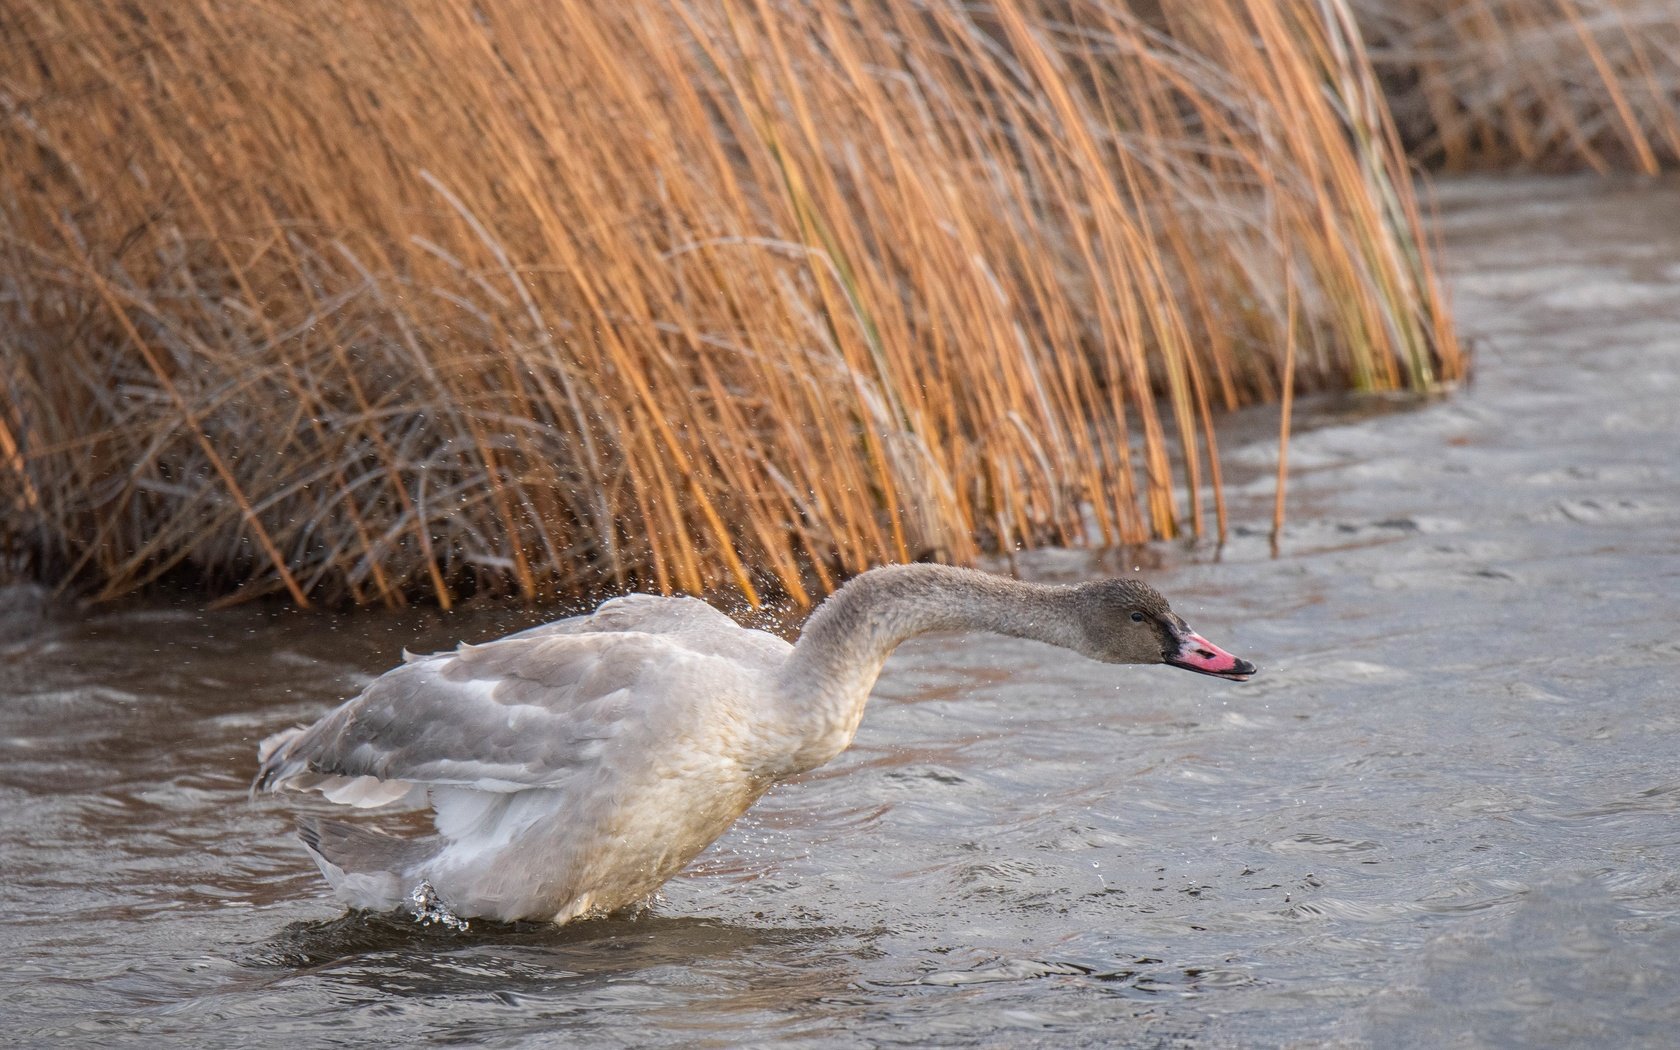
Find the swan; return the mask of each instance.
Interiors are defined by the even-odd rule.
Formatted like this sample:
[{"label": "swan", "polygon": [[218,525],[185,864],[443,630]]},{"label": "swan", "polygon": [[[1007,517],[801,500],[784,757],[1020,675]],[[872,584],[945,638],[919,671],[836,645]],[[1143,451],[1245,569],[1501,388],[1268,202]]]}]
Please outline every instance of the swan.
[{"label": "swan", "polygon": [[340,821],[301,818],[299,835],[339,899],[356,909],[383,910],[439,904],[451,917],[562,922],[616,911],[644,900],[709,845],[774,784],[827,763],[852,742],[873,685],[890,651],[910,636],[934,630],[981,630],[1046,642],[1110,664],[1169,664],[1222,678],[1245,681],[1257,669],[1193,632],[1154,588],[1130,578],[1061,586],[1030,583],[956,567],[918,564],[880,567],[858,575],[820,604],[793,645],[767,632],[747,629],[697,598],[633,594],[606,601],[595,611],[449,652],[412,656],[311,726],[288,729],[262,740],[253,791],[315,791],[330,801],[360,808],[431,803],[435,832],[404,838]]}]

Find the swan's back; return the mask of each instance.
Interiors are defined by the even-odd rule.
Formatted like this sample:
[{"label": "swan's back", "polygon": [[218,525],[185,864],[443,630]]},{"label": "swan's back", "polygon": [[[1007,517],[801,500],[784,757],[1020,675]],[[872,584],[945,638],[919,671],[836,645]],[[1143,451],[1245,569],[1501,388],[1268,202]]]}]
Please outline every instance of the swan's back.
[{"label": "swan's back", "polygon": [[505,636],[490,644],[528,638],[562,635],[597,634],[632,632],[659,635],[682,641],[690,647],[718,651],[739,641],[742,635],[763,633],[746,631],[728,616],[702,600],[687,596],[666,596],[637,593],[610,599],[591,612],[543,624]]},{"label": "swan's back", "polygon": [[263,742],[259,790],[315,790],[332,801],[359,807],[431,801],[437,835],[406,841],[350,825],[306,821],[302,837],[341,896],[360,907],[394,908],[424,882],[464,912],[503,918],[556,918],[622,906],[644,896],[712,840],[764,789],[751,777],[764,690],[791,648],[775,636],[745,628],[696,599],[633,595],[609,601],[591,614],[550,623],[481,645],[462,645],[452,652],[411,657],[311,727],[286,731]]}]

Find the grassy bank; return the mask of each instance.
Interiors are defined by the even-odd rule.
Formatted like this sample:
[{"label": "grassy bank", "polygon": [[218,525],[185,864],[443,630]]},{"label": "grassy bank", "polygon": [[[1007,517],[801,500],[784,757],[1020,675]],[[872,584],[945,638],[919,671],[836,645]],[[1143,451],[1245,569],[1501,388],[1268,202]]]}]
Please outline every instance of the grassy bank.
[{"label": "grassy bank", "polygon": [[1654,173],[1680,166],[1680,4],[1663,0],[1351,0],[1398,125],[1413,155],[1429,166],[1455,170],[1519,168]]},{"label": "grassy bank", "polygon": [[1113,5],[1026,0],[982,7],[878,1],[579,4],[192,0],[140,7],[101,0],[3,0],[0,27],[10,52],[0,91],[1,498],[12,565],[107,599],[174,575],[234,597],[280,592],[302,602],[452,601],[469,592],[596,594],[634,588],[786,593],[801,601],[871,563],[1036,544],[1113,544],[1224,528],[1212,418],[1219,411],[1298,388],[1428,389],[1464,368],[1423,245],[1408,174],[1355,30],[1337,5],[1217,0],[1137,17]]}]

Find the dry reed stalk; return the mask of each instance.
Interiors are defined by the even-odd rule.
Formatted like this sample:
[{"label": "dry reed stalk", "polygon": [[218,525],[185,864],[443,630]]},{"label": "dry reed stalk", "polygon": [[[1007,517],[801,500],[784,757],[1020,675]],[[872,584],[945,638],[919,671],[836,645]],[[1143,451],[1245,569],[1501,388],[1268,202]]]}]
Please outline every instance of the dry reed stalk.
[{"label": "dry reed stalk", "polygon": [[194,0],[144,13],[111,2],[3,2],[0,29],[21,57],[0,80],[0,198],[1,377],[15,402],[0,414],[0,466],[35,495],[6,511],[70,583],[111,597],[177,570],[239,597],[283,589],[299,602],[611,593],[629,588],[786,594],[799,604],[872,563],[1047,543],[1108,545],[1194,532],[1225,531],[1213,413],[1300,386],[1427,389],[1462,372],[1396,144],[1341,4],[1221,0],[1149,15],[1086,0],[1005,0],[990,7],[891,0],[789,4],[760,0],[358,5]]},{"label": "dry reed stalk", "polygon": [[1350,0],[1388,88],[1398,124],[1414,154],[1427,163],[1455,170],[1496,167],[1587,168],[1601,173],[1628,170],[1651,174],[1680,165],[1680,5],[1666,0],[1430,0]]}]

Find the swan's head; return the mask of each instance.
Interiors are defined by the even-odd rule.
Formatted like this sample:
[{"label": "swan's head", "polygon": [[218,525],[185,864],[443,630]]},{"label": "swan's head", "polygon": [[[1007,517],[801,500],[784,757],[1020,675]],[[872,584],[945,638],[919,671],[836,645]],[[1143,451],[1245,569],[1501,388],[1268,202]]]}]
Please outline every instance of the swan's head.
[{"label": "swan's head", "polygon": [[1241,681],[1258,672],[1254,664],[1230,654],[1196,633],[1171,609],[1165,598],[1150,586],[1136,579],[1113,579],[1084,584],[1076,588],[1087,644],[1081,649],[1095,659],[1112,663],[1143,664],[1166,664],[1222,678]]}]

